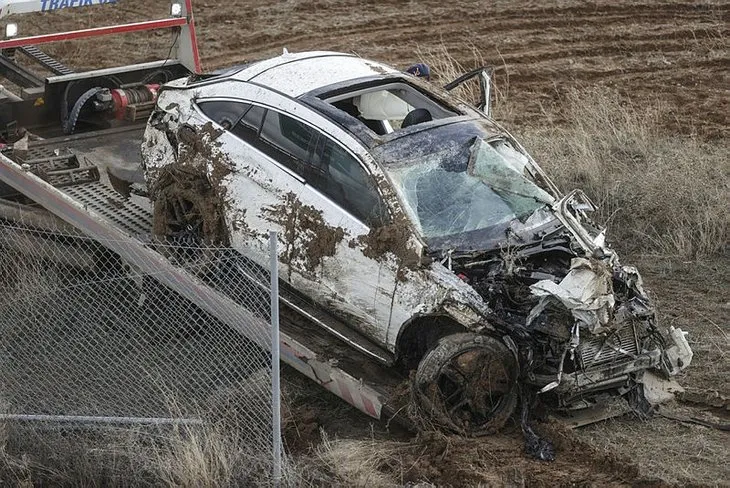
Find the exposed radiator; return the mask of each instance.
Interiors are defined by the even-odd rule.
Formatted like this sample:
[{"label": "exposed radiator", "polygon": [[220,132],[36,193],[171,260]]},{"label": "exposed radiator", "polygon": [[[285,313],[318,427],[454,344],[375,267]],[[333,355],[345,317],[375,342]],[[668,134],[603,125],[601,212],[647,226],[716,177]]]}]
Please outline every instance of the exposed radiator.
[{"label": "exposed radiator", "polygon": [[630,360],[639,354],[638,346],[635,333],[635,324],[630,324],[616,332],[607,336],[583,336],[582,341],[578,348],[580,360],[583,368],[588,369],[614,362],[622,362]]}]

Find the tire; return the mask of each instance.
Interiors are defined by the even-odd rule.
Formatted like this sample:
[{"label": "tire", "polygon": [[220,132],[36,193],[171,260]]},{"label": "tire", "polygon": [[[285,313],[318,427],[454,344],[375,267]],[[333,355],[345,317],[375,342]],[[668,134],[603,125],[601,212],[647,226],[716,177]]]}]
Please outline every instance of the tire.
[{"label": "tire", "polygon": [[198,245],[228,245],[228,234],[223,211],[224,206],[221,197],[211,185],[206,176],[193,171],[173,167],[165,171],[158,179],[152,192],[154,201],[153,218],[153,233],[157,237],[163,239],[171,238],[182,243],[187,242]]},{"label": "tire", "polygon": [[493,434],[500,430],[515,411],[518,402],[517,363],[513,354],[502,342],[492,337],[471,333],[460,333],[444,337],[423,357],[413,378],[412,391],[417,423],[436,426],[465,436],[481,436]]}]

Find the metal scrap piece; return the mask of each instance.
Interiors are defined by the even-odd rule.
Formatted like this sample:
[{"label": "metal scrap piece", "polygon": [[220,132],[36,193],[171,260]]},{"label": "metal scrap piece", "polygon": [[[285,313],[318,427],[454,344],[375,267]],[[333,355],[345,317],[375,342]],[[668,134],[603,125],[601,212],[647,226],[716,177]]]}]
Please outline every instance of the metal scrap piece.
[{"label": "metal scrap piece", "polygon": [[612,311],[615,301],[612,288],[610,273],[603,263],[583,258],[574,258],[571,262],[570,270],[563,280],[558,284],[550,280],[542,280],[530,286],[533,295],[540,297],[540,301],[531,311],[527,319],[528,325],[540,314],[551,300],[557,300],[570,310],[577,321],[587,326],[591,333],[596,334],[608,330]]}]

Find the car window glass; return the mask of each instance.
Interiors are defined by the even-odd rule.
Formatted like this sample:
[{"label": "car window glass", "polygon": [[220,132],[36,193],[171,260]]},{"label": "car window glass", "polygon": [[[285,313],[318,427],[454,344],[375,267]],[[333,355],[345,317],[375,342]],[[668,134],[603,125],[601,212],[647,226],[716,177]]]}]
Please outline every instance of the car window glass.
[{"label": "car window glass", "polygon": [[[314,129],[286,115],[272,111],[268,111],[265,117],[261,132],[260,138],[274,149],[282,152],[291,158],[294,158],[300,161],[305,161],[308,159],[309,147],[315,135]],[[286,160],[281,162],[286,164]]]},{"label": "car window glass", "polygon": [[240,102],[226,101],[203,101],[198,103],[199,108],[207,117],[227,130],[231,129],[252,105]]},{"label": "car window glass", "polygon": [[313,186],[333,200],[358,219],[370,225],[383,225],[387,219],[387,213],[377,191],[373,180],[367,173],[358,160],[338,144],[325,136],[321,136],[317,144],[317,149],[311,161],[312,172],[323,176],[307,182]]},{"label": "car window glass", "polygon": [[353,91],[351,95],[339,94],[327,101],[359,121],[366,127],[378,135],[383,135],[418,124],[457,116],[461,114],[458,110],[441,101],[425,92],[405,83],[395,82]]},{"label": "car window glass", "polygon": [[234,134],[245,141],[255,144],[255,140],[257,139],[259,130],[261,127],[262,120],[266,112],[266,109],[260,106],[252,105],[247,111],[236,125],[231,131]]}]

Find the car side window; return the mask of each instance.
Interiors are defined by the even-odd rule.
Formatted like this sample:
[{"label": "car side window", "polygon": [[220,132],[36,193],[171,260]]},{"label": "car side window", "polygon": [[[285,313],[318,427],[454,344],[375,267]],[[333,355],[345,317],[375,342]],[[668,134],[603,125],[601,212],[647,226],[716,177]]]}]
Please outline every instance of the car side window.
[{"label": "car side window", "polygon": [[241,116],[231,132],[296,173],[312,186],[327,196],[357,218],[370,225],[383,225],[388,219],[388,213],[378,194],[374,182],[361,165],[359,161],[338,144],[312,127],[284,114],[251,104],[248,110]]},{"label": "car side window", "polygon": [[317,133],[313,128],[286,115],[268,109],[265,115],[259,139],[253,144],[262,151],[294,171],[305,179],[310,178],[308,161]]},{"label": "car side window", "polygon": [[235,135],[245,141],[255,145],[260,130],[263,118],[266,112],[265,108],[255,105],[251,105],[250,107],[231,131]]},{"label": "car side window", "polygon": [[331,139],[321,134],[317,143],[316,150],[311,161],[311,166],[324,175],[322,179],[311,182],[313,186],[336,202],[355,217],[369,225],[381,226],[388,221],[388,213],[378,193],[373,180],[361,165],[360,161]]},{"label": "car side window", "polygon": [[221,126],[225,129],[229,130],[236,125],[241,118],[252,106],[246,103],[230,101],[202,101],[197,104],[200,109],[207,117]]}]

